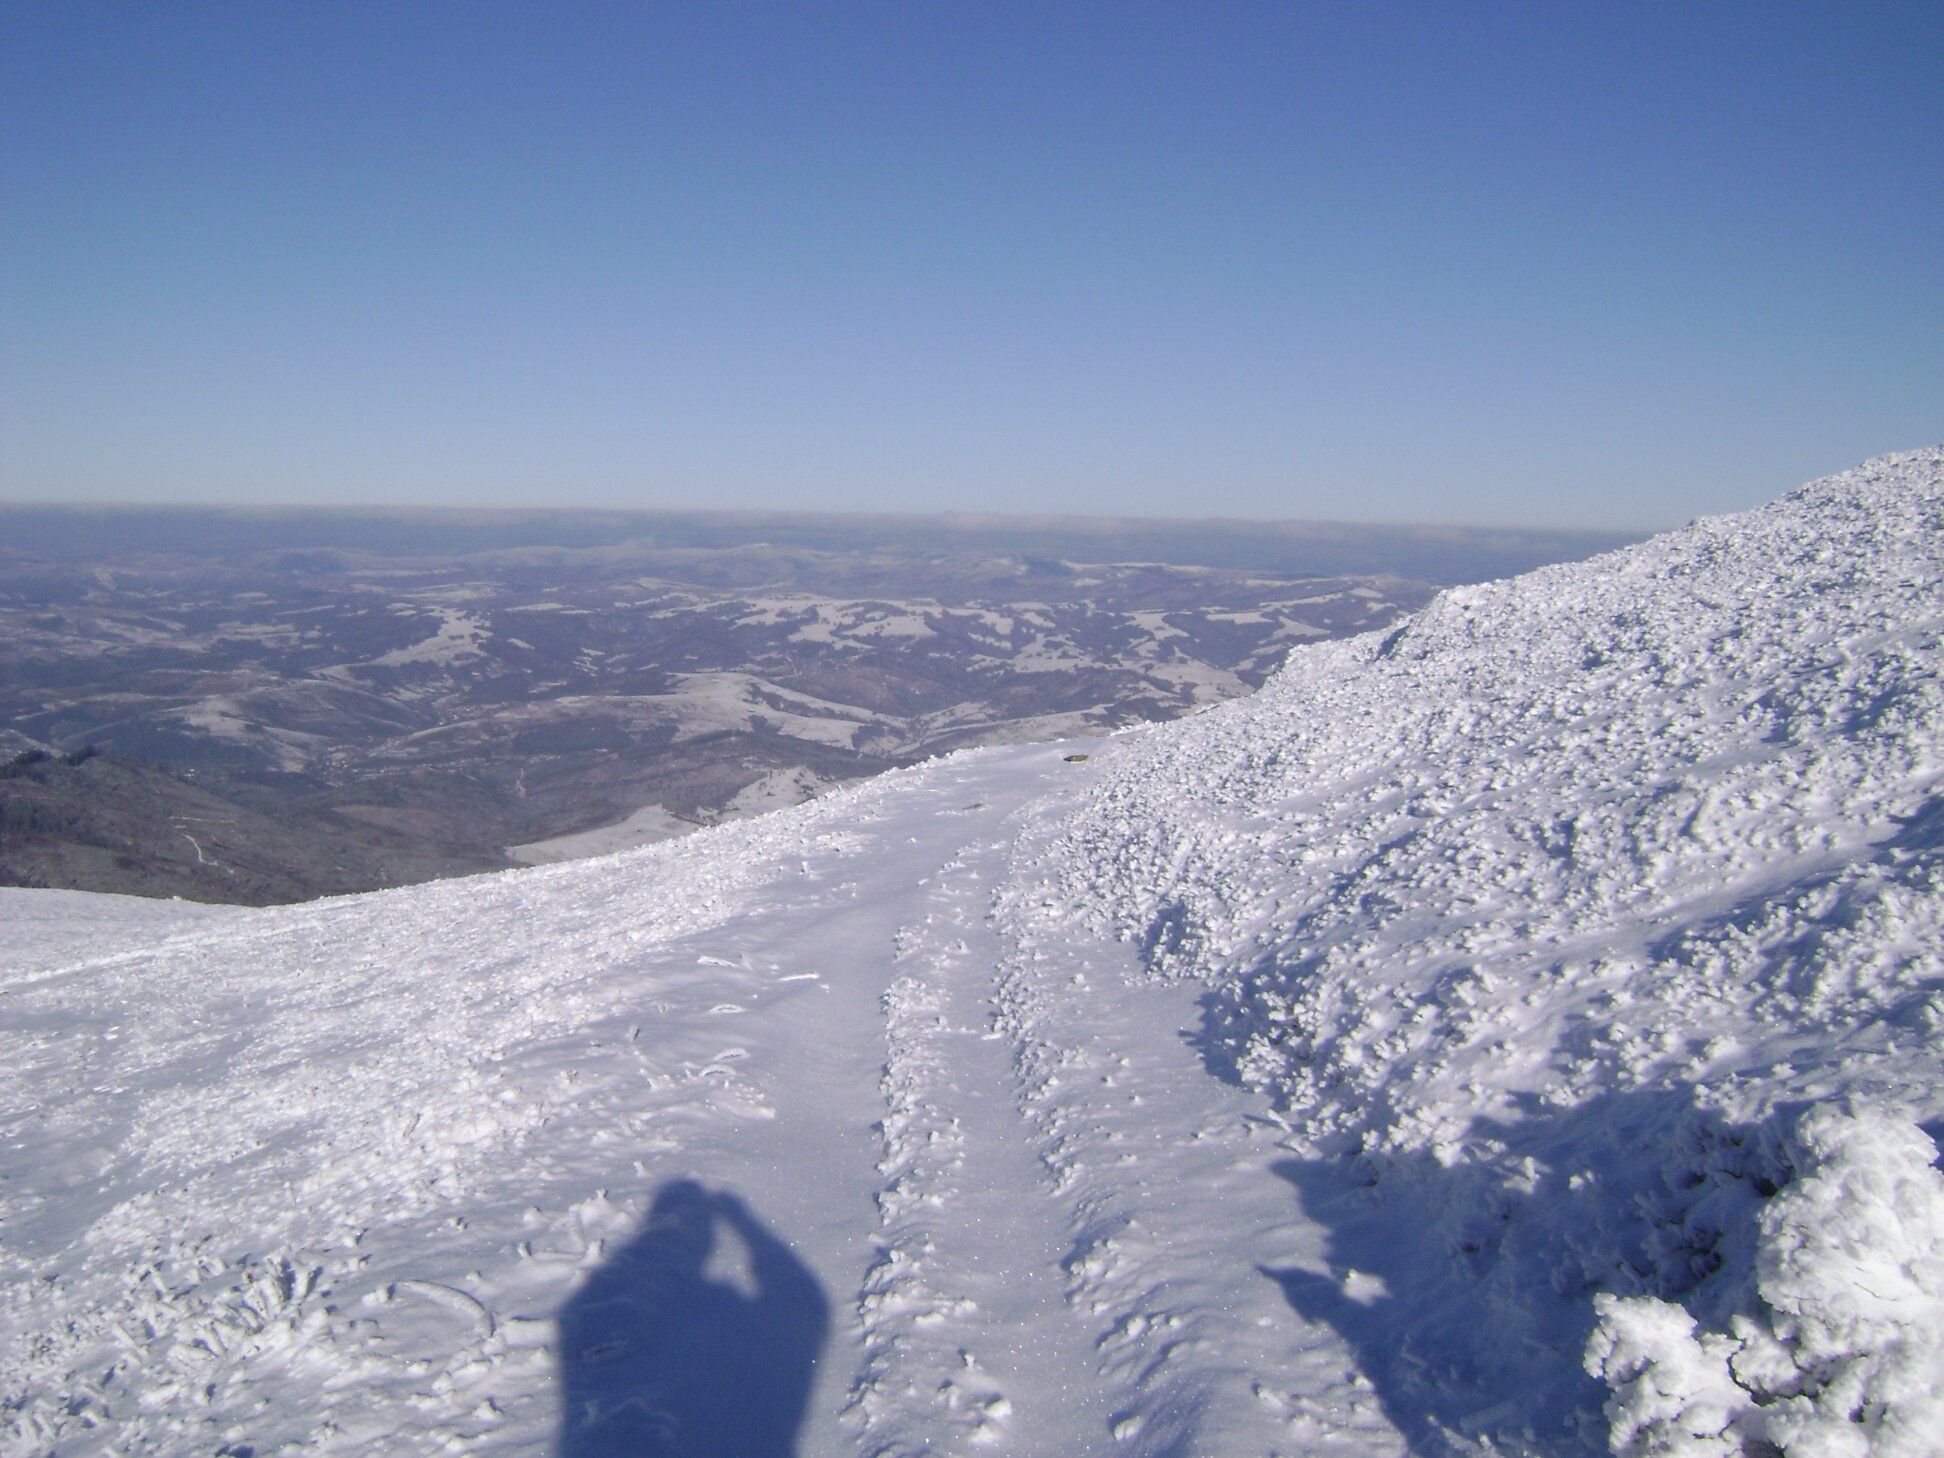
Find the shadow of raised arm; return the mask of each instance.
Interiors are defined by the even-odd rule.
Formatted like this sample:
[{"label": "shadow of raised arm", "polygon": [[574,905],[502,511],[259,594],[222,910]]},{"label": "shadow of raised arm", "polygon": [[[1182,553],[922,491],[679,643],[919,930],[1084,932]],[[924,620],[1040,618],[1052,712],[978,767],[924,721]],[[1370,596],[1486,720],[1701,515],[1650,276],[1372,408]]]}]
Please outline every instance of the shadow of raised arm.
[{"label": "shadow of raised arm", "polygon": [[746,1206],[736,1197],[725,1192],[717,1197],[717,1211],[722,1223],[741,1239],[749,1255],[751,1273],[756,1284],[756,1303],[788,1323],[794,1331],[813,1328],[819,1343],[829,1318],[829,1304],[816,1278],[791,1250],[751,1215]]},{"label": "shadow of raised arm", "polygon": [[[567,1458],[792,1458],[829,1319],[829,1303],[813,1273],[734,1196],[682,1180],[662,1187],[637,1237],[605,1264],[561,1312],[562,1414],[558,1453]],[[747,1257],[748,1284],[709,1273],[724,1229],[740,1242]]]}]

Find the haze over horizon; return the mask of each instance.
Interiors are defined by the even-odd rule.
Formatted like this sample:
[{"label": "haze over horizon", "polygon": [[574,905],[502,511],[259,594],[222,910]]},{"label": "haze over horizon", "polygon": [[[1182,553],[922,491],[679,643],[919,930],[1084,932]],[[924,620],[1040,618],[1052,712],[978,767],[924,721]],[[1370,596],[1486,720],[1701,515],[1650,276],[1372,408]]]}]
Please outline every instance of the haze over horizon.
[{"label": "haze over horizon", "polygon": [[378,8],[242,5],[16,7],[0,16],[1,500],[1051,514],[1645,529],[1753,505],[1791,482],[1939,438],[1942,11],[1912,7],[1223,7],[565,7],[499,3]]}]

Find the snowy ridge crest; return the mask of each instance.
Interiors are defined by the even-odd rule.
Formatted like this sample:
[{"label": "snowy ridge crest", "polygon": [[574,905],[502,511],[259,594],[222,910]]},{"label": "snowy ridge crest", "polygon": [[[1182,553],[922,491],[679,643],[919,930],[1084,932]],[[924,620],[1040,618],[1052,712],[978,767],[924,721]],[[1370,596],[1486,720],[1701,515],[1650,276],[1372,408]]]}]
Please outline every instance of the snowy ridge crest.
[{"label": "snowy ridge crest", "polygon": [[[1944,1033],[1944,692],[1937,673],[1944,598],[1944,449],[1884,456],[1745,514],[1709,519],[1610,556],[1444,594],[1394,632],[1298,650],[1260,694],[1126,743],[1034,869],[1078,923],[1135,942],[1153,974],[1206,982],[1201,1048],[1212,1069],[1271,1093],[1291,1117],[1293,1147],[1320,1161],[1351,1154],[1400,1207],[1406,1188],[1448,1212],[1396,1237],[1449,1242],[1480,1270],[1461,1298],[1421,1272],[1389,1335],[1406,1344],[1484,1301],[1518,1381],[1520,1422],[1601,1444],[1575,1376],[1538,1365],[1521,1343],[1592,1335],[1591,1292],[1605,1291],[1592,1367],[1614,1385],[1613,1451],[1626,1454],[1927,1453],[1940,1365],[1934,1338],[1903,1327],[1904,1365],[1805,1289],[1835,1289],[1839,1256],[1812,1281],[1780,1256],[1822,1181],[1863,1211],[1872,1198],[1845,1149],[1896,1150],[1903,1172],[1879,1191],[1906,1219],[1913,1312],[1944,1292],[1944,1258],[1924,1229],[1944,1188],[1913,1122],[1944,1117],[1937,1042]],[[1571,1320],[1521,1304],[1532,1280],[1574,1293]],[[1778,1402],[1823,1415],[1752,1422]],[[1694,1395],[1719,1377],[1742,1407]],[[1674,1338],[1698,1316],[1716,1335]]]}]

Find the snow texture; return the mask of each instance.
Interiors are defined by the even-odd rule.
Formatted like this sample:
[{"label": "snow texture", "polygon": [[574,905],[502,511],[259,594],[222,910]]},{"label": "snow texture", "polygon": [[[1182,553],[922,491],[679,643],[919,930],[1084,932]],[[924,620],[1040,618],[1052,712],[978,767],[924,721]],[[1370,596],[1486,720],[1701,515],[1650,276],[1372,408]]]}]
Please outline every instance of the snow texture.
[{"label": "snow texture", "polygon": [[1939,636],[1944,451],[1886,457],[1743,516],[1706,521],[1612,556],[1444,595],[1393,633],[1301,648],[1256,697],[1101,742],[993,748],[943,759],[772,814],[604,858],[263,911],[168,908],[55,892],[0,895],[0,1450],[50,1454],[487,1453],[781,1455],[1668,1455],[1904,1458],[1944,1449],[1944,1184],[1932,1139],[1944,1127]]},{"label": "snow texture", "polygon": [[1784,1452],[1912,1458],[1934,1453],[1944,1429],[1944,1175],[1932,1166],[1936,1151],[1929,1138],[1906,1121],[1822,1105],[1805,1114],[1784,1152],[1783,1186],[1760,1213],[1754,1278],[1754,1315],[1735,1315],[1728,1333],[1696,1334],[1694,1321],[1682,1307],[1651,1297],[1595,1297],[1600,1320],[1588,1353],[1588,1367],[1616,1390],[1608,1408],[1615,1454],[1697,1458],[1736,1454],[1764,1442]]},{"label": "snow texture", "polygon": [[[1910,1215],[1902,1240],[1929,1250],[1928,1141],[1910,1122],[1944,1114],[1937,1048],[1944,1025],[1944,804],[1939,795],[1944,696],[1938,677],[1944,457],[1934,450],[1880,459],[1743,516],[1709,520],[1596,561],[1446,594],[1394,632],[1303,650],[1260,694],[1131,745],[1048,852],[1045,875],[1079,930],[1113,932],[1138,945],[1151,972],[1207,985],[1200,1045],[1211,1069],[1271,1095],[1295,1125],[1293,1178],[1312,1217],[1343,1221],[1335,1244],[1383,1273],[1389,1297],[1350,1313],[1396,1409],[1418,1415],[1422,1445],[1592,1446],[1587,1397],[1556,1353],[1589,1331],[1595,1291],[1606,1291],[1592,1367],[1630,1387],[1613,1410],[1616,1453],[1737,1452],[1665,1436],[1773,1394],[1792,1394],[1751,1434],[1792,1454],[1938,1451],[1934,1357],[1866,1355],[1889,1329],[1805,1300],[1803,1282],[1842,1266],[1836,1255],[1782,1257],[1803,1238],[1788,1211],[1835,1181],[1845,1229]],[[1722,1385],[1719,1344],[1688,1332],[1682,1311],[1716,1334],[1731,1320],[1769,1322],[1784,1345],[1749,1396]],[[1705,1417],[1646,1421],[1645,1352]],[[1799,1115],[1849,1098],[1886,1109],[1840,1126]],[[1904,1170],[1893,1196],[1862,1192],[1872,1160]],[[1340,1298],[1303,1284],[1291,1300],[1321,1314]],[[1330,1177],[1348,1160],[1364,1190],[1345,1198]],[[1679,1301],[1680,1310],[1614,1301],[1624,1295]],[[1918,1256],[1904,1280],[1934,1290]],[[1835,1150],[1873,1149],[1860,1167]]]}]

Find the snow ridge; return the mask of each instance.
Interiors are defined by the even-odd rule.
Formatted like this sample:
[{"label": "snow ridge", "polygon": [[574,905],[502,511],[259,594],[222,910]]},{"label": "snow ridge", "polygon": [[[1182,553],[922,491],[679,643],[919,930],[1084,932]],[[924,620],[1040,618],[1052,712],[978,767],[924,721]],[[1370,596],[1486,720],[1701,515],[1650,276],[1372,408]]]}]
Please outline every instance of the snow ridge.
[{"label": "snow ridge", "polygon": [[[1596,560],[1448,593],[1393,632],[1302,650],[1260,694],[1127,744],[1043,859],[1076,928],[1135,942],[1152,974],[1206,983],[1201,1047],[1211,1069],[1271,1094],[1292,1120],[1307,1206],[1332,1199],[1316,1172],[1349,1155],[1372,1187],[1362,1213],[1419,1246],[1442,1243],[1471,1274],[1455,1284],[1441,1254],[1390,1273],[1412,1298],[1369,1334],[1403,1344],[1417,1368],[1396,1373],[1393,1400],[1456,1428],[1549,1452],[1601,1446],[1578,1375],[1532,1349],[1590,1335],[1593,1289],[1675,1298],[1715,1325],[1773,1310],[1775,1215],[1757,1232],[1764,1193],[1821,1178],[1803,1150],[1832,1138],[1818,1111],[1849,1100],[1878,1148],[1930,1146],[1911,1122],[1944,1116],[1938,1048],[1944,1029],[1944,690],[1937,673],[1944,581],[1944,450],[1881,457],[1746,515],[1712,519]],[[1461,1371],[1458,1328],[1487,1314],[1507,1377]],[[1779,1421],[1766,1439],[1793,1454],[1852,1452]],[[1710,1448],[1616,1440],[1617,1453],[1735,1453],[1718,1423]],[[1782,1389],[1813,1405],[1825,1384],[1833,1411],[1847,1390],[1826,1371]],[[1872,1409],[1867,1424],[1888,1454],[1899,1419]],[[1572,1296],[1561,1311],[1529,1298],[1534,1281]],[[1445,1213],[1405,1220],[1406,1191]],[[1469,1382],[1483,1385],[1468,1404],[1430,1400]]]}]

